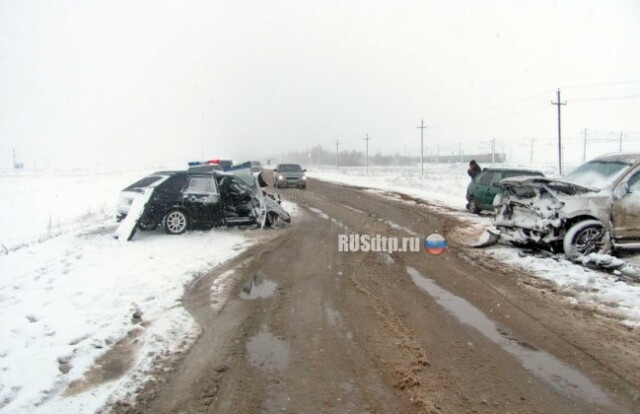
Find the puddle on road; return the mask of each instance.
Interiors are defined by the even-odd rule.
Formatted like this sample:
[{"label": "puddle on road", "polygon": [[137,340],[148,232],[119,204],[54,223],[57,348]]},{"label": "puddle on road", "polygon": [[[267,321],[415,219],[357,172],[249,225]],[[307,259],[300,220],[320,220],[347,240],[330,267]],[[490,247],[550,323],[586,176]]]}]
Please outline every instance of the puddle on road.
[{"label": "puddle on road", "polygon": [[288,346],[284,340],[277,338],[269,332],[267,328],[263,326],[260,333],[250,338],[246,344],[248,364],[257,367],[269,372],[279,371],[283,371],[288,364],[290,351]]},{"label": "puddle on road", "polygon": [[400,225],[392,221],[379,218],[378,221],[379,221],[389,226],[394,229],[398,230],[403,231],[415,237],[421,237],[419,234],[412,230],[406,227]]},{"label": "puddle on road", "polygon": [[243,287],[240,293],[240,297],[243,299],[261,299],[273,296],[278,285],[274,282],[267,280],[262,272],[258,270],[254,275]]},{"label": "puddle on road", "polygon": [[390,254],[381,252],[379,253],[379,257],[382,262],[383,263],[387,265],[391,265],[395,263],[395,261]]},{"label": "puddle on road", "polygon": [[544,382],[565,393],[589,402],[606,405],[610,405],[611,401],[605,393],[587,377],[581,373],[550,354],[536,349],[530,345],[509,336],[493,321],[482,312],[466,300],[451,293],[437,285],[433,280],[425,277],[413,268],[407,266],[407,271],[416,285],[435,299],[438,304],[452,314],[461,322],[475,328],[483,335],[513,356],[520,362],[522,366]]},{"label": "puddle on road", "polygon": [[340,312],[329,307],[325,305],[325,313],[326,319],[330,326],[334,327],[338,327],[341,325],[342,319]]},{"label": "puddle on road", "polygon": [[331,218],[325,213],[321,210],[316,208],[310,207],[309,206],[309,210],[316,214],[318,216],[323,219],[330,220]]}]

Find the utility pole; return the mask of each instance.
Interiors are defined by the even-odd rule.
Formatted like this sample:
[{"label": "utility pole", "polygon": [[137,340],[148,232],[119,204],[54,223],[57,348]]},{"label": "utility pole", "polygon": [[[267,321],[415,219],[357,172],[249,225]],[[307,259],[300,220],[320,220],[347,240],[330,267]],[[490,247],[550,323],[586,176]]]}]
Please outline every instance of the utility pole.
[{"label": "utility pole", "polygon": [[583,163],[587,162],[586,161],[586,157],[587,139],[587,129],[585,128],[583,132],[584,136],[583,153]]},{"label": "utility pole", "polygon": [[366,175],[368,175],[368,143],[371,138],[367,134],[365,138],[364,139],[366,142]]},{"label": "utility pole", "polygon": [[623,132],[620,132],[619,139],[619,152],[622,153],[622,148],[623,136]]},{"label": "utility pole", "polygon": [[491,154],[492,158],[491,165],[494,166],[495,162],[495,147],[496,141],[494,137],[490,142],[491,144]]},{"label": "utility pole", "polygon": [[461,164],[463,161],[463,157],[461,147],[461,143],[459,143],[458,148],[458,150]]},{"label": "utility pole", "polygon": [[421,131],[421,151],[420,155],[421,171],[421,176],[425,175],[424,174],[424,162],[423,158],[424,150],[424,146],[423,131],[428,127],[424,125],[424,121],[422,120],[421,119],[421,123],[418,127]]},{"label": "utility pole", "polygon": [[562,175],[562,152],[561,131],[561,106],[566,105],[566,102],[562,103],[560,98],[561,94],[559,87],[557,90],[557,102],[551,101],[551,104],[557,106],[558,130],[558,156],[559,174]]},{"label": "utility pole", "polygon": [[340,141],[336,140],[336,168],[338,171],[339,167],[339,160],[338,156],[339,152],[339,142]]},{"label": "utility pole", "polygon": [[537,139],[532,137],[531,139],[530,137],[531,142],[530,151],[530,164],[533,164],[533,159],[534,147],[534,143]]},{"label": "utility pole", "polygon": [[438,143],[437,148],[437,158],[436,163],[439,164],[440,162],[440,146]]}]

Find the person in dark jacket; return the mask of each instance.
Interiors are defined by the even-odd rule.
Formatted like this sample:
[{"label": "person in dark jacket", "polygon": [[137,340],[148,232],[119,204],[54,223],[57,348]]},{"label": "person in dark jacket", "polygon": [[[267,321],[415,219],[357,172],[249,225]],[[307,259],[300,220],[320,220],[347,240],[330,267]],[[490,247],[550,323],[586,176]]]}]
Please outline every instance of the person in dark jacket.
[{"label": "person in dark jacket", "polygon": [[468,175],[470,176],[472,180],[482,171],[481,167],[477,164],[475,160],[471,160],[469,164],[469,167],[467,171]]}]

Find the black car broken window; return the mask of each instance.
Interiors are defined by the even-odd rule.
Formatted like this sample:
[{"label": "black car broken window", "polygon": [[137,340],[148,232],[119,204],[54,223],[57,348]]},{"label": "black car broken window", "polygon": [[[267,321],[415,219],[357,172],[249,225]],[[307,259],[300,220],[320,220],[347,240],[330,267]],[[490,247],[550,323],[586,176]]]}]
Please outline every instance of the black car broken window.
[{"label": "black car broken window", "polygon": [[132,184],[124,190],[130,190],[140,188],[144,188],[158,181],[163,177],[160,176],[148,176]]},{"label": "black car broken window", "polygon": [[177,175],[172,177],[171,177],[164,183],[160,186],[159,190],[164,193],[171,193],[169,194],[179,193],[185,187],[186,183],[186,175]]},{"label": "black car broken window", "polygon": [[196,194],[217,194],[217,189],[215,185],[213,177],[205,176],[192,176],[190,178],[188,186],[186,190],[187,193]]}]

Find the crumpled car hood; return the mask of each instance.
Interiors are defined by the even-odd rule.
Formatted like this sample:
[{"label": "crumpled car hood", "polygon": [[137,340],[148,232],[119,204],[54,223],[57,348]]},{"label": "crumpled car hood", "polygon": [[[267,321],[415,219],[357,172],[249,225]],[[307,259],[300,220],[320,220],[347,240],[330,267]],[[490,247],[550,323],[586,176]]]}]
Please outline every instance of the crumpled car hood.
[{"label": "crumpled car hood", "polygon": [[541,177],[522,176],[518,177],[506,178],[499,183],[502,188],[528,185],[526,186],[540,187],[555,183],[572,187],[579,191],[588,192],[596,192],[600,191],[599,189],[578,184],[571,181],[559,178]]}]

